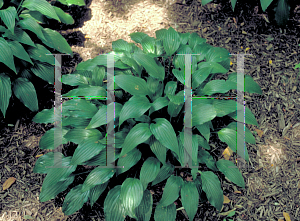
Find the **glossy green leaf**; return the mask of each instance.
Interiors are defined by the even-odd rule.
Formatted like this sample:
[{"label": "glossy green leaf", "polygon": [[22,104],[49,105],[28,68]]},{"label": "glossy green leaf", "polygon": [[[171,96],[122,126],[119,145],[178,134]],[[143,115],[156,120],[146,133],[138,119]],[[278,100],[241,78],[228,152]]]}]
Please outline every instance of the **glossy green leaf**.
[{"label": "glossy green leaf", "polygon": [[43,63],[38,61],[35,61],[35,64],[30,69],[34,74],[44,80],[53,85],[54,83],[54,73],[53,69],[55,68],[54,66],[47,63]]},{"label": "glossy green leaf", "polygon": [[[209,104],[202,104],[195,106],[195,109],[193,106],[192,121],[192,125],[200,125],[209,121],[210,121],[216,117],[217,115],[216,111],[213,105]],[[204,112],[202,111],[205,110]]]},{"label": "glossy green leaf", "polygon": [[144,189],[144,191],[147,187],[148,183],[152,182],[156,177],[158,174],[160,170],[160,163],[157,159],[153,157],[149,157],[143,164],[143,165],[140,171],[140,177],[139,177]]},{"label": "glossy green leaf", "polygon": [[156,99],[152,104],[152,106],[149,111],[150,113],[150,114],[154,112],[155,111],[159,110],[168,105],[169,101],[166,97],[160,97]]},{"label": "glossy green leaf", "polygon": [[153,181],[151,185],[153,186],[156,185],[156,184],[161,182],[168,178],[173,173],[174,169],[175,168],[173,164],[170,164],[169,162],[165,164],[161,167],[161,168],[155,179]]},{"label": "glossy green leaf", "polygon": [[169,205],[164,207],[162,206],[157,205],[155,210],[154,217],[155,221],[175,221],[176,217],[176,205],[173,203]]},{"label": "glossy green leaf", "polygon": [[134,209],[138,207],[140,204],[142,200],[143,196],[143,188],[142,184],[139,179],[131,178],[127,178],[123,183],[121,187],[120,199],[122,200],[122,203],[128,214],[129,215],[134,218],[136,218],[136,216],[134,212]]},{"label": "glossy green leaf", "polygon": [[92,139],[92,137],[95,137],[95,139],[99,139],[102,138],[102,135],[100,131],[96,129],[87,129],[73,128],[75,129],[70,129],[64,137],[65,138],[70,141],[75,143],[78,144],[84,140],[88,139]]},{"label": "glossy green leaf", "polygon": [[[244,119],[246,124],[251,124],[257,126],[258,126],[257,120],[256,119],[252,112],[250,111],[248,107],[245,107],[245,112],[244,110],[244,106],[238,103],[237,104],[237,108],[238,110],[232,113],[228,114],[228,116],[229,116],[236,120],[240,122],[244,122]],[[239,118],[237,118],[237,117],[239,113]],[[245,115],[245,120],[244,118]]]},{"label": "glossy green leaf", "polygon": [[154,138],[154,136],[152,136],[150,137],[150,141],[149,145],[151,150],[156,156],[160,161],[161,162],[164,164],[166,163],[166,156],[167,148],[160,143],[159,141]]},{"label": "glossy green leaf", "polygon": [[10,47],[10,46],[5,39],[0,37],[0,62],[4,63],[4,64],[16,73],[17,73],[14,62],[13,53]]},{"label": "glossy green leaf", "polygon": [[135,213],[138,220],[149,221],[151,217],[152,211],[153,199],[151,194],[149,190],[147,188],[145,191],[144,189],[143,197],[141,202],[139,206],[135,208],[134,213]]},{"label": "glossy green leaf", "polygon": [[[242,92],[243,91],[250,93],[253,93],[262,94],[262,91],[259,85],[254,81],[252,77],[248,75],[244,75],[244,82],[240,82],[243,83],[240,88],[243,88]],[[228,76],[227,81],[231,81],[235,83],[237,83],[237,72],[234,72],[229,75]],[[237,86],[234,88],[237,89]]]},{"label": "glossy green leaf", "polygon": [[244,136],[244,131],[245,133],[245,141],[252,144],[256,144],[255,138],[252,133],[247,127],[247,126],[244,127],[245,131],[244,130],[242,131],[238,131],[237,128],[237,122],[233,122],[228,125],[227,124],[227,128],[236,130],[240,136]]},{"label": "glossy green leaf", "polygon": [[31,39],[30,37],[26,32],[21,29],[17,27],[15,27],[14,30],[14,34],[8,30],[1,36],[6,37],[12,40],[14,40],[27,45],[34,47],[36,47],[34,43]]},{"label": "glossy green leaf", "polygon": [[76,96],[74,97],[81,96],[85,96],[85,97],[89,96],[93,96],[100,99],[102,98],[104,100],[106,98],[107,94],[106,89],[105,89],[102,87],[96,86],[86,85],[72,90],[65,94],[63,95],[66,96]]},{"label": "glossy green leaf", "polygon": [[120,198],[121,189],[121,185],[117,185],[109,191],[106,197],[104,202],[104,206],[105,220],[108,221],[124,221],[124,220],[126,216],[126,210],[123,205],[122,201]]},{"label": "glossy green leaf", "polygon": [[[163,81],[165,77],[165,70],[163,66],[159,63],[158,65],[155,61],[150,55],[139,53],[135,53],[134,52],[133,57],[135,60],[137,62],[146,69],[146,70],[150,77],[151,76],[160,80],[161,81]],[[121,87],[120,84],[119,86]]]},{"label": "glossy green leaf", "polygon": [[79,165],[84,162],[90,159],[96,155],[100,153],[100,151],[106,147],[107,146],[105,146],[99,142],[97,137],[92,137],[87,140],[83,140],[77,147],[73,155],[71,163],[73,165]]},{"label": "glossy green leaf", "polygon": [[113,177],[115,173],[115,169],[111,168],[105,168],[97,167],[91,171],[85,180],[82,187],[81,192],[84,192],[89,190],[97,185],[103,184],[105,183]]},{"label": "glossy green leaf", "polygon": [[[28,47],[27,51],[31,58],[38,61],[47,63],[53,66],[49,66],[54,70],[55,68],[56,67],[52,65],[55,65],[55,59],[53,55],[49,55],[52,53],[50,51],[46,49],[43,45],[37,44],[36,43],[36,47]],[[50,82],[54,82],[54,74],[51,80],[47,78],[47,80]]]},{"label": "glossy green leaf", "polygon": [[74,20],[71,15],[68,15],[70,14],[64,12],[62,9],[55,6],[52,6],[60,20],[61,20],[61,22],[69,25],[74,24],[75,21]]},{"label": "glossy green leaf", "polygon": [[34,87],[32,83],[26,78],[25,78],[19,77],[21,78],[17,78],[12,84],[13,91],[16,97],[28,108],[33,112],[38,111],[38,102],[36,92]]},{"label": "glossy green leaf", "polygon": [[204,164],[210,169],[216,171],[218,170],[215,164],[216,163],[214,159],[206,150],[200,149],[198,152],[198,162],[202,164]]},{"label": "glossy green leaf", "polygon": [[220,182],[218,178],[213,172],[209,171],[204,171],[206,172],[201,172],[202,189],[206,194],[208,201],[209,199],[210,204],[214,206],[218,211],[220,211],[222,207],[224,199],[223,195],[223,191],[222,191]]},{"label": "glossy green leaf", "polygon": [[288,1],[284,0],[278,0],[278,4],[276,8],[275,19],[278,25],[281,26],[287,25],[286,24],[289,18],[290,12],[290,7]]},{"label": "glossy green leaf", "polygon": [[195,126],[201,134],[206,140],[208,142],[209,142],[210,134],[210,129],[207,121],[206,123],[199,125],[197,125]]},{"label": "glossy green leaf", "polygon": [[32,11],[37,11],[44,15],[56,20],[60,22],[61,22],[56,13],[52,5],[45,0],[25,0],[22,5],[22,7],[24,7]]},{"label": "glossy green leaf", "polygon": [[12,94],[11,87],[11,82],[9,77],[4,73],[0,73],[0,108],[3,115],[5,118],[7,108],[8,108],[10,98]]},{"label": "glossy green leaf", "polygon": [[[57,140],[58,139],[54,139],[54,132],[55,128],[52,128],[46,132],[42,137],[40,140],[39,144],[39,148],[42,149],[48,149],[53,150],[59,146],[60,145]],[[64,136],[68,131],[67,129],[63,128],[62,129],[62,144],[67,144],[68,142],[68,141]]]},{"label": "glossy green leaf", "polygon": [[164,118],[157,118],[153,120],[157,123],[151,123],[150,128],[151,131],[157,140],[163,145],[176,153],[178,153],[178,143],[176,137],[176,135],[174,129],[169,121]]},{"label": "glossy green leaf", "polygon": [[89,197],[91,206],[92,208],[94,204],[99,198],[106,188],[108,184],[108,182],[106,182],[106,183],[94,186],[94,187],[90,189],[90,192]]},{"label": "glossy green leaf", "polygon": [[64,202],[62,206],[62,210],[65,215],[71,215],[75,213],[77,211],[82,208],[83,204],[87,202],[88,201],[88,197],[90,193],[89,191],[83,192],[81,192],[82,186],[82,184],[80,184],[75,187],[74,186],[66,196],[64,200]]},{"label": "glossy green leaf", "polygon": [[236,84],[234,82],[222,80],[212,80],[206,84],[203,89],[202,92],[204,95],[210,95],[208,96],[218,93],[225,93],[232,89],[236,88]]},{"label": "glossy green leaf", "polygon": [[99,126],[105,125],[109,122],[113,120],[113,116],[114,118],[118,118],[120,114],[122,107],[122,105],[116,102],[108,105],[113,106],[114,104],[115,109],[115,113],[116,114],[112,115],[112,118],[107,120],[107,105],[102,106],[92,118],[89,124],[86,128],[87,129],[101,127]]},{"label": "glossy green leaf", "polygon": [[126,137],[124,142],[122,150],[120,155],[123,156],[134,148],[138,145],[147,141],[152,134],[149,128],[149,124],[145,123],[139,123],[132,128]]},{"label": "glossy green leaf", "polygon": [[144,96],[149,95],[150,92],[149,92],[146,81],[143,79],[138,77],[127,75],[119,75],[115,76],[115,82],[119,87],[133,95],[135,95]]},{"label": "glossy green leaf", "polygon": [[82,99],[72,99],[67,101],[62,104],[62,115],[65,116],[81,117],[86,118],[91,118],[97,113],[98,109],[94,104],[86,100]]},{"label": "glossy green leaf", "polygon": [[10,31],[11,31],[13,35],[14,33],[15,21],[16,17],[18,20],[18,17],[17,12],[15,7],[9,6],[11,7],[9,7],[5,9],[0,10],[0,17],[3,22]]},{"label": "glossy green leaf", "polygon": [[61,82],[68,85],[75,86],[81,86],[88,85],[89,83],[88,78],[79,74],[75,74],[74,73],[70,74],[62,75],[62,77]]},{"label": "glossy green leaf", "polygon": [[163,40],[163,45],[167,56],[170,56],[176,52],[180,45],[181,39],[178,33],[171,27],[165,32]]},{"label": "glossy green leaf", "polygon": [[25,50],[24,48],[19,42],[15,41],[7,41],[7,42],[10,46],[11,49],[14,56],[24,60],[32,64],[33,66],[33,63],[28,54]]},{"label": "glossy green leaf", "polygon": [[44,41],[41,39],[43,43],[49,47],[53,48],[62,53],[70,54],[73,58],[73,53],[71,48],[67,42],[65,38],[64,38],[56,31],[47,28],[43,28],[42,31],[45,37],[46,41]]},{"label": "glossy green leaf", "polygon": [[167,206],[174,203],[174,202],[179,196],[179,192],[183,184],[183,181],[181,177],[176,177],[178,176],[171,175],[168,179],[166,185],[165,185],[163,194],[161,199],[158,205],[161,206]]},{"label": "glossy green leaf", "polygon": [[120,174],[125,172],[132,168],[133,166],[137,164],[137,162],[141,159],[142,153],[137,149],[135,148],[123,156],[119,158],[118,163],[117,165],[123,168],[117,168],[117,177]]},{"label": "glossy green leaf", "polygon": [[148,99],[149,98],[147,98],[143,96],[133,96],[128,100],[122,108],[121,112],[120,113],[119,123],[119,127],[121,126],[123,122],[130,118],[136,118],[141,116],[152,106]]},{"label": "glossy green leaf", "polygon": [[237,185],[242,188],[245,189],[245,184],[244,179],[238,168],[236,167],[234,163],[228,160],[225,160],[221,159],[216,162],[216,166],[218,167],[219,171],[221,171],[229,180]]},{"label": "glossy green leaf", "polygon": [[217,114],[217,117],[222,117],[237,110],[237,102],[233,100],[218,100],[214,99],[213,101],[213,105],[215,110]]},{"label": "glossy green leaf", "polygon": [[191,182],[184,182],[184,183],[181,189],[181,194],[180,192],[182,204],[186,211],[189,218],[189,220],[193,220],[197,212],[198,206],[199,196],[195,183]]},{"label": "glossy green leaf", "polygon": [[[42,40],[46,40],[44,35],[42,31],[43,27],[38,24],[35,20],[35,19],[30,16],[26,17],[26,15],[24,18],[20,20],[17,24],[19,26],[23,29],[26,29],[31,31],[36,34],[36,36]],[[49,53],[50,55],[50,52]]]},{"label": "glossy green leaf", "polygon": [[54,123],[54,108],[50,108],[52,109],[44,109],[36,114],[32,120],[33,122],[38,123],[43,123],[47,124],[50,123]]}]

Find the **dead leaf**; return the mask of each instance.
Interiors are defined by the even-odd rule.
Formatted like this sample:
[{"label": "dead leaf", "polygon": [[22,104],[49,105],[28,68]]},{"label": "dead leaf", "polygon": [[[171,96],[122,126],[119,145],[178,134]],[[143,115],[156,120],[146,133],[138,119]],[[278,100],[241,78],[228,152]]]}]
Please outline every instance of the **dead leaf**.
[{"label": "dead leaf", "polygon": [[291,221],[289,214],[285,212],[283,212],[283,215],[286,221]]},{"label": "dead leaf", "polygon": [[225,159],[228,160],[229,160],[229,159],[232,155],[233,151],[231,150],[229,146],[224,150],[224,152],[222,154]]},{"label": "dead leaf", "polygon": [[230,202],[230,200],[227,196],[223,195],[224,196],[224,200],[223,203],[226,204]]},{"label": "dead leaf", "polygon": [[263,133],[264,132],[258,129],[255,129],[255,130],[260,138],[262,137]]},{"label": "dead leaf", "polygon": [[12,177],[9,178],[4,182],[3,186],[3,190],[6,190],[7,189],[15,182],[16,178]]},{"label": "dead leaf", "polygon": [[234,191],[234,193],[238,193],[241,194],[241,191]]}]

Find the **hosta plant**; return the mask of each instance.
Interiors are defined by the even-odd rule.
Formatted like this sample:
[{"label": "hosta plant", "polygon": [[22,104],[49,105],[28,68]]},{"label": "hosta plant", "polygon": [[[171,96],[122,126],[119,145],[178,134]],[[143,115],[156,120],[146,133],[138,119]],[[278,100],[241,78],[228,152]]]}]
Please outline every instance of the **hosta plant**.
[{"label": "hosta plant", "polygon": [[[295,1],[293,0],[275,0],[275,4],[275,8],[273,9],[275,13],[275,20],[278,26],[285,26],[289,18],[292,1]],[[266,0],[260,0],[262,10],[265,12],[266,10],[270,5],[273,2],[273,0]],[[232,8],[233,12],[234,11],[237,0],[230,0]],[[214,0],[202,0],[202,4],[203,6],[213,1]],[[243,2],[245,1],[241,1],[239,2]]]},{"label": "hosta plant", "polygon": [[[104,201],[105,220],[110,221],[124,220],[127,215],[138,220],[150,220],[153,201],[150,191],[151,187],[163,181],[167,180],[162,197],[155,209],[154,220],[176,220],[176,206],[174,202],[179,196],[190,220],[193,220],[199,204],[208,200],[219,212],[222,207],[224,198],[218,173],[222,173],[232,182],[240,187],[245,188],[244,178],[232,161],[222,159],[216,160],[210,153],[211,149],[209,142],[212,133],[217,133],[221,141],[226,142],[234,151],[236,147],[236,134],[243,135],[242,131],[237,131],[237,123],[234,121],[223,129],[216,131],[211,123],[214,118],[228,115],[234,119],[237,119],[237,110],[244,112],[244,107],[233,100],[210,99],[206,96],[225,94],[237,88],[237,73],[231,73],[226,80],[211,80],[217,74],[226,74],[230,67],[229,53],[226,49],[212,46],[195,33],[178,33],[173,28],[156,30],[156,38],[150,37],[146,34],[139,32],[131,34],[131,39],[142,46],[143,50],[133,44],[120,39],[112,43],[113,52],[107,53],[114,56],[114,91],[116,98],[115,107],[115,164],[121,168],[106,168],[106,124],[113,119],[107,119],[107,108],[106,101],[93,99],[89,100],[88,96],[107,96],[107,55],[101,55],[79,64],[74,73],[62,76],[62,83],[79,87],[62,96],[85,96],[85,98],[68,100],[62,103],[62,141],[65,145],[68,141],[78,144],[73,155],[66,157],[60,153],[62,160],[57,168],[49,166],[54,166],[54,153],[50,152],[37,159],[33,172],[47,174],[43,183],[39,200],[44,202],[54,198],[57,194],[67,189],[77,175],[75,171],[78,165],[93,166],[84,182],[76,186],[66,195],[62,208],[66,215],[73,214],[89,201],[92,207],[106,188],[111,187]],[[192,158],[192,164],[187,168],[175,168],[175,166],[185,166],[184,133],[184,109],[185,57],[177,54],[193,54],[191,64],[192,94],[206,99],[192,99],[192,140],[188,140],[192,147],[186,156]],[[39,144],[41,149],[55,149],[59,144],[54,139],[55,127],[45,133]],[[32,120],[38,123],[54,123],[54,108],[41,111]],[[245,75],[245,92],[261,94],[261,89],[250,76]],[[246,106],[246,123],[257,125],[257,120]],[[255,143],[253,135],[246,126],[246,142]],[[190,175],[190,179],[185,180],[177,174],[184,170]],[[125,174],[120,185],[110,181]],[[244,159],[248,161],[247,149]],[[237,153],[241,155],[239,147]],[[140,163],[141,167],[134,167]]]},{"label": "hosta plant", "polygon": [[[0,60],[1,64],[0,77],[0,108],[1,112],[0,116],[5,116],[13,92],[14,96],[18,99],[28,108],[34,112],[39,110],[36,92],[33,82],[35,76],[42,79],[50,84],[54,84],[54,67],[55,61],[53,55],[47,55],[56,50],[60,53],[67,53],[73,56],[73,52],[65,39],[57,32],[48,28],[44,28],[39,24],[46,24],[48,19],[53,19],[66,24],[73,24],[75,20],[61,9],[52,5],[45,0],[0,0]],[[73,4],[81,6],[85,5],[84,0],[59,0],[62,4],[69,5]]]}]

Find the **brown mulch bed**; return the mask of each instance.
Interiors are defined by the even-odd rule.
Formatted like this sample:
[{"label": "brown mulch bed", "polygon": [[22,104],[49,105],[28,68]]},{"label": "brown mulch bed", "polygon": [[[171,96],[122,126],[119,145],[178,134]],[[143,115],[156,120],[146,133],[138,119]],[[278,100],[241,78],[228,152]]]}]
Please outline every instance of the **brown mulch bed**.
[{"label": "brown mulch bed", "polygon": [[[76,21],[74,25],[65,25],[53,22],[47,26],[58,31],[67,39],[75,54],[73,58],[63,56],[62,75],[74,71],[76,64],[112,50],[111,43],[119,39],[132,42],[128,34],[139,31],[155,38],[155,31],[163,28],[167,29],[171,26],[179,32],[196,32],[213,46],[226,48],[232,54],[245,53],[253,55],[245,56],[245,74],[252,76],[262,89],[263,95],[245,93],[246,106],[250,109],[258,121],[259,127],[248,126],[256,138],[256,145],[247,144],[250,160],[250,165],[239,168],[245,178],[246,188],[242,189],[223,179],[222,186],[224,193],[231,201],[223,206],[222,213],[232,210],[237,211],[232,220],[269,220],[288,219],[283,215],[289,214],[291,220],[297,220],[299,216],[300,170],[300,78],[296,79],[298,71],[293,67],[300,62],[298,46],[299,42],[300,8],[293,11],[286,29],[279,29],[274,23],[269,9],[265,12],[260,11],[259,1],[253,1],[252,5],[237,3],[234,13],[227,0],[222,4],[210,3],[203,7],[200,2],[183,1],[117,0],[94,0],[88,1],[86,7],[71,6],[67,11]],[[35,114],[31,113],[15,99],[11,99],[12,105],[9,109],[7,119],[0,118],[0,177],[2,185],[10,176],[16,178],[15,184],[0,193],[0,220],[25,220],[26,216],[30,216],[35,220],[104,220],[102,204],[104,200],[102,196],[92,208],[86,203],[82,209],[70,216],[65,216],[60,209],[64,198],[71,188],[83,182],[86,176],[82,175],[76,177],[75,182],[65,191],[61,193],[54,199],[43,203],[39,202],[38,198],[45,175],[36,174],[32,171],[38,155],[49,152],[38,148],[38,142],[42,135],[54,125],[34,124],[31,119]],[[38,91],[47,91],[38,96],[40,110],[52,108],[54,99],[52,87],[40,81]],[[199,205],[195,220],[223,220],[224,216],[220,216],[214,207],[207,203]],[[223,151],[227,146],[213,138],[210,143],[213,148],[213,154],[220,159]],[[165,181],[151,188],[155,204],[160,200]],[[64,145],[64,155],[72,155],[76,146]],[[184,210],[178,210],[176,220],[188,220]],[[232,72],[236,72],[236,56],[232,56]],[[63,85],[63,94],[73,88]],[[78,166],[77,172],[86,171],[84,167]],[[180,199],[176,201],[178,208],[182,207]],[[126,220],[134,220],[127,217]]]}]

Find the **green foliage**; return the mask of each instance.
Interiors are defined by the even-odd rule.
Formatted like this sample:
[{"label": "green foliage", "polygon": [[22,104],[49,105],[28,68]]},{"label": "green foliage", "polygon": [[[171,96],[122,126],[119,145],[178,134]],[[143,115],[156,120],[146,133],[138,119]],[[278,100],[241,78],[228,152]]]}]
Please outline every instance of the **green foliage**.
[{"label": "green foliage", "polygon": [[[290,4],[289,0],[275,0],[276,4],[276,6],[274,9],[275,14],[275,18],[276,22],[280,27],[285,26],[289,18],[290,12]],[[263,11],[265,12],[266,10],[270,5],[273,1],[274,0],[260,0],[261,6]],[[233,11],[234,11],[237,0],[231,0],[231,4]],[[214,0],[202,0],[202,4],[203,6],[213,1]]]},{"label": "green foliage", "polygon": [[[43,28],[40,24],[46,24],[48,19],[53,19],[68,24],[73,24],[74,20],[70,15],[62,11],[60,8],[53,6],[45,0],[0,0],[0,61],[5,65],[0,71],[0,108],[4,118],[6,113],[12,93],[28,108],[32,111],[38,111],[38,102],[35,87],[31,81],[34,75],[51,84],[54,83],[54,71],[55,60],[53,55],[46,55],[52,53],[48,50],[51,48],[63,53],[67,53],[73,56],[73,52],[65,39],[57,32],[47,28]],[[85,4],[83,0],[59,0],[62,4],[69,5],[73,4],[81,6]],[[39,43],[32,40],[37,38],[42,42]]]},{"label": "green foliage", "polygon": [[[224,200],[220,181],[215,172],[222,172],[231,182],[245,189],[244,179],[236,166],[229,160],[215,160],[210,153],[209,141],[213,127],[211,122],[214,118],[228,115],[242,123],[244,119],[237,119],[236,112],[245,110],[243,106],[232,100],[206,99],[192,99],[192,132],[191,149],[184,148],[184,120],[181,116],[184,112],[185,58],[181,54],[198,54],[192,56],[192,93],[197,96],[204,96],[225,93],[232,89],[237,89],[236,73],[230,74],[227,80],[210,80],[217,74],[226,74],[230,67],[230,55],[226,49],[211,46],[195,33],[177,33],[173,28],[157,30],[156,39],[138,31],[130,35],[132,40],[142,45],[143,51],[134,44],[120,39],[112,43],[113,51],[107,54],[114,57],[114,66],[116,102],[108,105],[115,105],[114,119],[107,119],[107,106],[100,101],[88,100],[88,96],[106,96],[107,86],[103,83],[107,77],[107,56],[101,55],[79,64],[74,73],[62,77],[62,83],[79,87],[64,95],[84,96],[85,99],[73,99],[62,103],[62,140],[64,144],[69,141],[78,144],[73,156],[69,157],[62,156],[64,168],[60,168],[59,172],[45,166],[53,165],[54,155],[51,151],[37,160],[33,172],[47,174],[43,184],[40,198],[43,202],[53,198],[74,180],[76,165],[98,166],[89,173],[82,185],[78,185],[69,192],[62,207],[66,215],[74,214],[88,199],[92,207],[108,185],[112,186],[111,179],[122,174],[128,174],[121,185],[117,185],[110,189],[104,201],[104,209],[106,220],[110,221],[123,220],[127,215],[138,220],[150,220],[153,201],[149,188],[167,179],[162,197],[155,210],[154,216],[155,220],[175,220],[176,214],[175,200],[181,196],[183,206],[192,221],[198,209],[198,204],[208,200],[220,212]],[[106,139],[106,123],[115,120],[115,162],[120,168],[105,167],[107,162]],[[236,134],[243,135],[237,129],[237,123],[233,122],[218,132],[219,139],[225,142],[233,149],[238,149],[236,143]],[[185,166],[185,157],[192,159],[192,166],[206,166],[208,171],[198,171],[198,168],[182,168],[177,171],[188,170],[194,181],[187,181],[172,173],[177,165]],[[54,149],[60,145],[54,141],[54,132],[51,128],[40,140],[40,149]],[[32,121],[38,123],[54,123],[54,107],[50,110],[45,109],[37,114]],[[250,76],[245,76],[245,92],[262,94],[260,87]],[[246,124],[259,125],[251,112],[246,106]],[[246,142],[255,143],[253,135],[246,126]],[[135,177],[128,177],[134,166],[141,164],[140,169]],[[172,68],[163,66],[164,62],[173,64]],[[130,93],[131,97],[122,96],[125,91]],[[246,148],[244,157],[248,162],[248,153]]]}]

